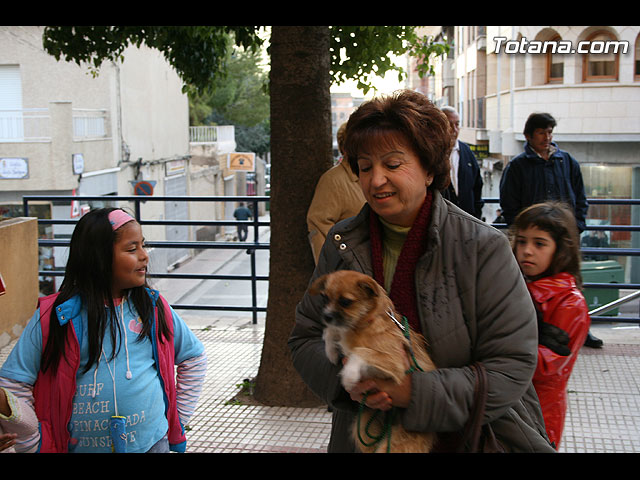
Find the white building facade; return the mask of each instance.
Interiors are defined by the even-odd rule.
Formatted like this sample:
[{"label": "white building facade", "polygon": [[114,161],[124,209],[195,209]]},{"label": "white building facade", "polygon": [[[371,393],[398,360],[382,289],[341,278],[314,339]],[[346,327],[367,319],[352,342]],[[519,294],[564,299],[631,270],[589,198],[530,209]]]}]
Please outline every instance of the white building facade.
[{"label": "white building facade", "polygon": [[[554,142],[580,162],[588,198],[640,198],[640,26],[456,26],[452,27],[429,27],[428,33],[451,45],[449,56],[435,60],[436,76],[412,82],[432,98],[437,105],[453,105],[461,114],[460,139],[474,148],[482,165],[485,197],[498,197],[501,171],[511,158],[522,152],[525,140],[522,132],[527,118],[533,112],[546,112],[555,117]],[[640,224],[640,213],[632,206],[591,205],[588,222],[596,224],[619,225]],[[609,232],[611,244],[618,247],[640,246],[640,239],[630,232]],[[491,221],[496,204],[485,207],[485,217]],[[619,259],[631,263],[637,259]]]},{"label": "white building facade", "polygon": [[[160,52],[143,46],[126,48],[122,62],[104,62],[96,77],[89,69],[72,62],[58,61],[42,48],[43,27],[31,26],[0,26],[0,216],[21,216],[23,195],[99,195],[105,198],[78,206],[84,208],[117,205],[108,198],[113,195],[134,195],[140,181],[152,186],[154,195],[219,195],[203,175],[218,175],[220,168],[212,168],[215,160],[193,170],[190,165],[189,108],[187,95],[182,92],[183,82]],[[143,220],[188,219],[190,206],[185,202],[147,202],[142,206]],[[33,204],[30,214],[44,218],[67,219],[79,216],[78,209],[66,202],[47,202]],[[145,237],[160,240],[190,241],[196,235],[188,226],[145,226]],[[161,272],[190,253],[174,249],[156,249],[152,254],[152,268]],[[58,268],[66,262],[66,249],[56,248],[48,255],[44,252],[41,268]],[[41,227],[41,238],[68,238],[73,230],[71,224]],[[133,210],[133,205],[117,203]],[[208,220],[217,218],[213,213]]]}]

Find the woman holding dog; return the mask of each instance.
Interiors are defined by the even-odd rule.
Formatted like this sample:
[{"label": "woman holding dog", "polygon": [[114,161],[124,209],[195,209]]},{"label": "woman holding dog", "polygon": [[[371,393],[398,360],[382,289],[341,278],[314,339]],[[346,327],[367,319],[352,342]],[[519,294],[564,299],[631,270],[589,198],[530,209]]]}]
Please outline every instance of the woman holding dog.
[{"label": "woman holding dog", "polygon": [[371,276],[381,284],[413,329],[425,337],[429,354],[438,369],[408,373],[399,385],[367,378],[348,392],[342,387],[339,374],[342,367],[329,362],[324,350],[321,296],[306,293],[296,309],[296,323],[289,341],[294,365],[308,386],[333,409],[333,422],[329,452],[354,452],[358,449],[350,432],[363,397],[368,407],[385,411],[394,408],[406,430],[440,433],[444,439],[447,432],[460,432],[466,425],[474,399],[475,376],[470,364],[482,362],[488,376],[488,397],[483,422],[490,424],[501,447],[508,452],[554,452],[546,436],[540,406],[531,382],[536,367],[537,349],[536,315],[523,278],[505,235],[444,200],[440,192],[449,185],[449,156],[453,141],[447,117],[422,94],[404,90],[386,98],[378,98],[363,104],[348,120],[344,153],[358,177],[367,203],[357,216],[341,221],[332,228],[323,247],[311,282],[323,275],[338,270],[355,270]]}]

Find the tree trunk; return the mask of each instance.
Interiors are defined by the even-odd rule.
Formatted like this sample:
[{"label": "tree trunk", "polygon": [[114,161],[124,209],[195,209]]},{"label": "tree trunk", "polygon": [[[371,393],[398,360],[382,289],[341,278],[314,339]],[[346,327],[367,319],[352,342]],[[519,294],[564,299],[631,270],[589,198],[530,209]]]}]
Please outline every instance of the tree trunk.
[{"label": "tree trunk", "polygon": [[295,308],[305,292],[314,268],[314,263],[307,235],[306,216],[318,179],[331,165],[331,125],[329,28],[320,26],[273,26],[270,47],[271,62],[270,83],[271,113],[271,150],[272,154],[270,215],[271,219],[270,277],[264,342],[261,361],[254,392],[255,399],[267,405],[294,406],[320,405],[320,401],[305,385],[293,367],[287,342],[295,320]]}]

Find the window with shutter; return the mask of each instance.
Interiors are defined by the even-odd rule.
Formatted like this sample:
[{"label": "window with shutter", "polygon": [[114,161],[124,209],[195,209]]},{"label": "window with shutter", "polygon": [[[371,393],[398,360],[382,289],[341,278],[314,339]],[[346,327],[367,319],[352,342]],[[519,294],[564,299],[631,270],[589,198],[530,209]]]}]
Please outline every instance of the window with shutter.
[{"label": "window with shutter", "polygon": [[18,65],[0,65],[0,141],[19,141],[23,139],[24,135],[22,103],[22,91],[21,84],[20,69]]}]

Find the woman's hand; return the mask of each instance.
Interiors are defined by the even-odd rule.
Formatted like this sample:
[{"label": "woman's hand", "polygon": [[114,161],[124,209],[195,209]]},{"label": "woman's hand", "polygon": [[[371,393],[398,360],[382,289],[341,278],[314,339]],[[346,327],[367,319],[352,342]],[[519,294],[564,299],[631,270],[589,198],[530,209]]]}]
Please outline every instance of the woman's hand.
[{"label": "woman's hand", "polygon": [[[347,390],[352,400],[360,403],[366,394],[367,396],[365,404],[369,408],[387,411],[393,407],[408,408],[411,398],[411,379],[410,374],[406,374],[399,384],[391,380],[385,380],[373,378],[366,378],[357,383],[351,390]],[[409,363],[407,358],[406,363],[406,368],[408,369]],[[347,362],[347,358],[343,358],[343,364]]]},{"label": "woman's hand", "polygon": [[399,384],[391,380],[374,380],[375,387],[388,396],[393,407],[407,408],[409,406],[411,399],[411,375],[407,373]]},{"label": "woman's hand", "polygon": [[354,388],[348,392],[352,400],[361,403],[366,394],[366,398],[365,405],[370,408],[386,411],[390,409],[393,405],[392,399],[385,391],[381,391],[374,379],[366,379],[356,384]]}]

